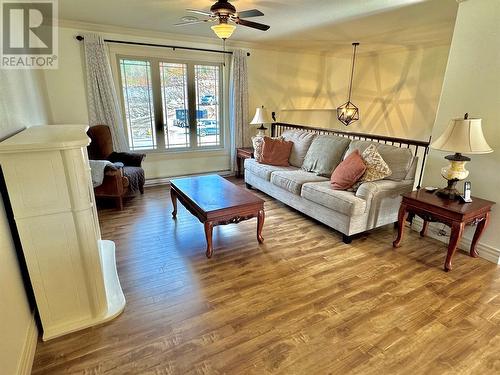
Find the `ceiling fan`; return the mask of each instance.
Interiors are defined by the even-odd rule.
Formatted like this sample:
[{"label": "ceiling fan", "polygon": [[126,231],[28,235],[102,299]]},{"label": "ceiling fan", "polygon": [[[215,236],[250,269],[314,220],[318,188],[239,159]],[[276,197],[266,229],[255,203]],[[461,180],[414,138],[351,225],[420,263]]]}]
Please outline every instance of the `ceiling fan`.
[{"label": "ceiling fan", "polygon": [[182,26],[208,22],[219,22],[215,25],[211,26],[212,29],[219,38],[226,39],[231,36],[236,27],[232,23],[264,31],[268,30],[270,26],[263,24],[246,20],[243,18],[257,17],[265,15],[260,10],[255,9],[238,12],[235,7],[226,0],[219,0],[212,5],[209,11],[190,9],[185,9],[189,12],[203,15],[209,17],[208,19],[199,20],[197,19],[189,20],[185,22],[175,24],[175,26]]}]

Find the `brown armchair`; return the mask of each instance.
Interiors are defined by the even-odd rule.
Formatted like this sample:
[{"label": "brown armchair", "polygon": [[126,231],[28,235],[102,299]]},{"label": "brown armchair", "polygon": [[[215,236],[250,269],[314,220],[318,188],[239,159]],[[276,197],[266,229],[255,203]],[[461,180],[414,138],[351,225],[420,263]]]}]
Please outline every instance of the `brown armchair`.
[{"label": "brown armchair", "polygon": [[135,194],[138,190],[142,195],[144,192],[145,177],[143,168],[141,166],[145,154],[117,152],[113,151],[112,139],[109,127],[105,125],[91,126],[87,133],[91,141],[87,149],[90,160],[107,160],[115,164],[111,166],[106,167],[104,179],[102,184],[94,188],[94,193],[97,198],[114,198],[119,209],[123,210],[123,197]]}]

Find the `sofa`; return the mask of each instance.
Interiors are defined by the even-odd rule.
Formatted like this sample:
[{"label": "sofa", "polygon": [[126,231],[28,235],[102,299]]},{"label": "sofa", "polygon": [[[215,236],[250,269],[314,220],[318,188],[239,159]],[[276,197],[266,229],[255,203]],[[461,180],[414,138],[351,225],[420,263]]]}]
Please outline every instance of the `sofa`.
[{"label": "sofa", "polygon": [[[302,130],[287,130],[281,136],[285,139],[293,142],[292,150],[289,161],[290,166],[274,166],[260,163],[253,159],[246,159],[244,164],[245,172],[245,182],[248,188],[255,188],[334,229],[342,234],[344,243],[351,243],[353,236],[371,229],[396,222],[402,194],[413,190],[418,159],[409,148],[364,140],[353,140],[332,134],[320,135]],[[382,180],[362,183],[356,191],[334,190],[330,182],[330,175],[337,165],[348,155],[356,149],[362,152],[371,144],[375,144],[379,153],[391,169],[392,175]],[[325,150],[324,156],[315,148],[316,155],[309,157],[308,152],[316,137],[335,137],[331,139],[322,139],[329,142],[329,148]],[[315,173],[312,169],[323,161],[321,157],[327,157],[332,170],[327,173]]]}]

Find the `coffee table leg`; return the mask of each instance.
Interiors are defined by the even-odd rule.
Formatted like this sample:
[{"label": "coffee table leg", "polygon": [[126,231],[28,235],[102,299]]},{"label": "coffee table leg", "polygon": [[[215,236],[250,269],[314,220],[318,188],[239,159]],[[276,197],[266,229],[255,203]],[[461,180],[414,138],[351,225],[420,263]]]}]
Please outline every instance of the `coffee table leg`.
[{"label": "coffee table leg", "polygon": [[420,235],[421,237],[425,237],[427,232],[428,226],[429,221],[428,223],[428,221],[424,220],[422,230],[421,228]]},{"label": "coffee table leg", "polygon": [[403,238],[405,226],[405,220],[408,215],[408,213],[406,210],[406,206],[405,204],[401,204],[398,215],[398,235],[396,239],[393,243],[393,247],[399,247]]},{"label": "coffee table leg", "polygon": [[262,231],[264,223],[265,218],[265,214],[264,210],[260,210],[258,213],[257,232],[257,238],[259,243],[261,244],[264,242],[264,238],[262,236]]},{"label": "coffee table leg", "polygon": [[489,221],[490,214],[491,213],[487,212],[483,220],[479,222],[476,228],[470,249],[470,256],[473,257],[478,257],[478,254],[476,248],[478,242],[483,232],[488,225]]},{"label": "coffee table leg", "polygon": [[207,244],[206,255],[207,258],[211,258],[211,257],[213,253],[212,238],[213,226],[213,222],[209,221],[205,221],[207,222],[204,222],[204,226],[206,239]]},{"label": "coffee table leg", "polygon": [[170,192],[173,208],[172,216],[175,220],[177,213],[177,196],[174,190],[171,187]]},{"label": "coffee table leg", "polygon": [[458,244],[463,232],[464,228],[464,222],[453,222],[451,229],[451,233],[446,260],[445,262],[444,269],[447,272],[452,270],[452,266],[451,262],[454,254],[456,251]]}]

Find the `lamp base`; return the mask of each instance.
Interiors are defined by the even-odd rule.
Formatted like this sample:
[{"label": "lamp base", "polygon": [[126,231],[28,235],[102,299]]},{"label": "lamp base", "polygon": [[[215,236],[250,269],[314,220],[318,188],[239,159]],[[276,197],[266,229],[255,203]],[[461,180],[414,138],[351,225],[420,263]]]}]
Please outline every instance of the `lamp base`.
[{"label": "lamp base", "polygon": [[259,136],[263,137],[267,134],[266,133],[267,128],[262,124],[261,125],[258,129],[257,127],[257,136]]},{"label": "lamp base", "polygon": [[454,200],[459,196],[460,196],[460,192],[456,189],[456,185],[459,180],[457,179],[450,179],[452,180],[448,180],[448,183],[447,187],[439,189],[436,193],[439,196],[447,199]]}]

